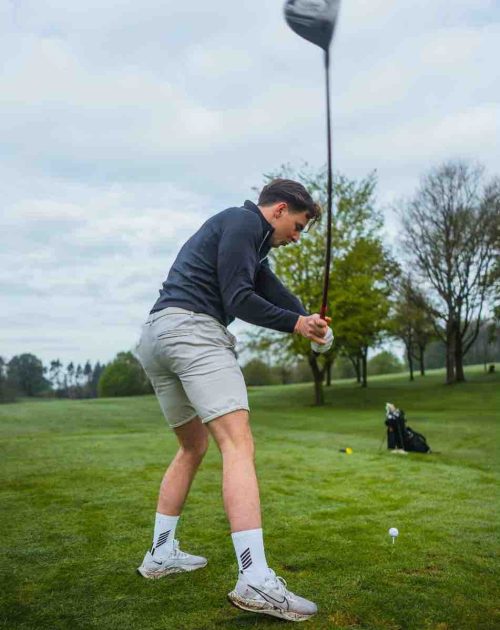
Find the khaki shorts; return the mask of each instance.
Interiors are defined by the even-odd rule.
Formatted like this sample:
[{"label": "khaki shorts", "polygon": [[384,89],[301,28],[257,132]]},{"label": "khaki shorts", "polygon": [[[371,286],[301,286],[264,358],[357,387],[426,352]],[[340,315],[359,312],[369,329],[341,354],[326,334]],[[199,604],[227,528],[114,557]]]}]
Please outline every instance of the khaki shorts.
[{"label": "khaki shorts", "polygon": [[236,338],[221,324],[211,316],[195,313],[179,308],[168,307],[158,312],[151,314],[143,326],[140,340],[135,349],[135,353],[151,381],[160,405],[170,427],[180,427],[198,415],[204,423],[233,411],[241,409],[249,410],[246,386],[237,359],[235,348]]}]

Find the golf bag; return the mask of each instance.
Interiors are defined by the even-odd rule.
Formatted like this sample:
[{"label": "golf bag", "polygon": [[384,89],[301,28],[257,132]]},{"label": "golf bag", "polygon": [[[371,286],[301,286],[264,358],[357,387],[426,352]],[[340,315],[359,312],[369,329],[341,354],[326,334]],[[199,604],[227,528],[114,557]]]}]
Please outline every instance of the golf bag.
[{"label": "golf bag", "polygon": [[427,453],[431,450],[427,442],[425,437],[421,434],[413,430],[407,425],[403,434],[404,445],[405,451],[411,451],[423,453]]},{"label": "golf bag", "polygon": [[406,425],[405,411],[397,409],[394,405],[387,403],[386,408],[386,416],[385,423],[387,427],[387,449],[400,449],[400,450],[426,453],[431,450],[424,436]]}]

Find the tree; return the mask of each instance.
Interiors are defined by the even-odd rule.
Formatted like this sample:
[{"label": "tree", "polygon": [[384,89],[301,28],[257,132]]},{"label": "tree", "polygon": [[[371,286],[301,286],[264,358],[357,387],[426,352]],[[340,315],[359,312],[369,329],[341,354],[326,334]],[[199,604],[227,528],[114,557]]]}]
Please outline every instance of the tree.
[{"label": "tree", "polygon": [[475,341],[472,345],[464,360],[464,364],[483,364],[486,372],[488,369],[488,365],[500,361],[500,323],[494,318],[489,318],[482,321],[480,325],[480,329],[477,337]]},{"label": "tree", "polygon": [[67,366],[66,371],[65,384],[67,388],[71,388],[74,384],[75,367],[73,362],[70,362]]},{"label": "tree", "polygon": [[[336,205],[332,230],[332,270],[335,266],[335,261],[346,257],[360,240],[377,241],[376,235],[382,224],[381,218],[374,205],[375,174],[358,181],[350,180],[341,175],[336,175],[334,182]],[[301,300],[308,313],[318,312],[322,297],[323,275],[325,257],[326,223],[325,218],[308,233],[304,235],[298,247],[279,248],[270,257],[273,268],[286,285]],[[252,334],[251,348],[258,351],[272,348],[274,352],[274,363],[295,362],[301,357],[308,361],[314,379],[315,405],[323,404],[323,381],[330,371],[340,346],[336,343],[329,352],[322,355],[316,355],[311,350],[309,341],[294,335],[285,335],[264,330]],[[279,177],[293,178],[301,182],[324,208],[326,197],[326,174],[324,169],[314,173],[306,165],[297,172],[288,166],[282,167],[281,171],[265,176],[266,181]],[[333,279],[329,300],[329,312],[334,313],[334,333],[337,325],[337,315],[334,310]]]},{"label": "tree", "polygon": [[415,351],[412,356],[417,360],[420,370],[421,376],[425,376],[425,353],[428,345],[435,337],[435,325],[428,302],[423,293],[415,288],[412,295],[414,309],[413,314],[414,342]]},{"label": "tree", "polygon": [[7,364],[3,357],[0,356],[0,403],[14,402],[16,397],[16,393],[15,388],[10,380],[9,380],[7,368]]},{"label": "tree", "polygon": [[103,371],[100,377],[98,385],[98,393],[99,397],[133,396],[153,393],[152,387],[139,362],[131,352],[121,352],[116,357]]},{"label": "tree", "polygon": [[430,311],[429,305],[424,295],[414,284],[410,276],[406,275],[400,278],[398,284],[396,292],[396,298],[393,308],[393,312],[390,324],[392,335],[404,342],[410,375],[410,381],[414,380],[413,359],[417,360],[420,366],[421,376],[425,375],[425,364],[424,360],[425,350],[434,335],[434,323]]},{"label": "tree", "polygon": [[373,375],[397,373],[404,371],[404,365],[398,357],[391,352],[387,351],[382,351],[371,358],[368,362],[368,372]]},{"label": "tree", "polygon": [[246,384],[249,386],[253,386],[270,385],[274,381],[269,366],[262,360],[255,358],[249,361],[242,369]]},{"label": "tree", "polygon": [[90,386],[92,377],[92,368],[91,364],[89,360],[87,360],[83,369],[83,376],[85,380],[85,383],[87,388]]},{"label": "tree", "polygon": [[78,363],[75,373],[75,378],[76,388],[80,388],[82,384],[83,374],[83,370],[82,366]]},{"label": "tree", "polygon": [[49,381],[44,377],[45,371],[42,361],[33,354],[27,353],[15,356],[9,361],[7,368],[7,377],[10,383],[12,383],[16,390],[19,394],[31,397],[37,396],[48,389],[50,385]]},{"label": "tree", "polygon": [[49,374],[49,379],[51,383],[53,390],[57,392],[62,388],[63,383],[61,379],[61,372],[63,365],[61,361],[59,359],[50,361]]},{"label": "tree", "polygon": [[341,354],[337,359],[333,368],[333,377],[337,379],[351,379],[356,377],[356,372],[351,360],[347,357]]},{"label": "tree", "polygon": [[379,344],[389,327],[390,297],[395,280],[400,271],[398,265],[386,252],[379,239],[362,237],[357,239],[344,257],[336,260],[334,264],[331,284],[332,290],[331,304],[335,320],[334,328],[338,345],[342,351],[352,362],[362,387],[367,387],[367,363],[368,349]]},{"label": "tree", "polygon": [[90,378],[90,397],[98,397],[98,385],[100,377],[106,366],[105,364],[101,364],[98,360],[97,362],[92,370],[92,374]]},{"label": "tree", "polygon": [[496,178],[485,185],[483,181],[482,169],[463,162],[448,162],[432,170],[423,178],[420,186],[412,200],[406,204],[402,217],[404,233],[403,240],[410,264],[419,274],[421,281],[426,285],[430,297],[429,309],[436,322],[436,332],[446,345],[446,383],[464,381],[463,360],[465,355],[477,336],[483,310],[498,276],[494,263],[499,250],[500,180]]}]

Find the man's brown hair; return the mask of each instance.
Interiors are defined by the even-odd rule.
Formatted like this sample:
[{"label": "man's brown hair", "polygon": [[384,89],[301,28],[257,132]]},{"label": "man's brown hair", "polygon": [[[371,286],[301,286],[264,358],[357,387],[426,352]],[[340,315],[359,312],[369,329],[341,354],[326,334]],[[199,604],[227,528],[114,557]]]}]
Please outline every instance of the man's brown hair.
[{"label": "man's brown hair", "polygon": [[303,185],[295,181],[287,179],[276,179],[265,185],[259,196],[258,204],[264,206],[279,202],[286,202],[289,206],[290,211],[298,213],[306,211],[309,220],[317,221],[321,214],[321,207],[316,203]]}]

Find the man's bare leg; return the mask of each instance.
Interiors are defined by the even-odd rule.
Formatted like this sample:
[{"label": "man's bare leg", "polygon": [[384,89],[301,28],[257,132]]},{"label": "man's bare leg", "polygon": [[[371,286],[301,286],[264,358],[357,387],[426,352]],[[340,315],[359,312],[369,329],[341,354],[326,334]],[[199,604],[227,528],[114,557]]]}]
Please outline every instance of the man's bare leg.
[{"label": "man's bare leg", "polygon": [[247,410],[238,410],[211,421],[208,426],[221,452],[223,461],[223,491],[224,505],[231,529],[233,542],[240,572],[244,572],[247,577],[258,583],[268,578],[269,570],[265,555],[262,529],[259,491],[254,459],[254,444],[249,422],[249,416]]},{"label": "man's bare leg", "polygon": [[158,513],[174,516],[180,515],[191,485],[195,475],[208,447],[208,431],[199,418],[195,418],[183,426],[174,429],[180,446],[174,458],[167,469],[161,483],[157,507]]},{"label": "man's bare leg", "polygon": [[217,442],[223,458],[223,486],[224,504],[231,528],[233,542],[238,562],[239,574],[236,586],[228,595],[229,600],[237,607],[247,611],[262,613],[292,621],[300,621],[308,619],[318,611],[315,604],[288,591],[283,581],[276,577],[275,573],[269,569],[265,556],[261,522],[260,498],[254,462],[254,446],[247,411],[240,410],[221,417],[208,423],[209,430]]},{"label": "man's bare leg", "polygon": [[153,542],[151,550],[147,552],[142,564],[138,569],[139,573],[148,579],[156,579],[172,573],[195,570],[204,567],[207,562],[205,558],[184,553],[179,551],[175,538],[175,532],[178,520],[194,477],[208,447],[208,431],[197,416],[188,423],[174,430],[180,445],[177,453],[168,468],[161,483],[154,529]]},{"label": "man's bare leg", "polygon": [[259,490],[254,461],[254,444],[249,422],[249,413],[245,410],[237,410],[209,422],[208,427],[218,446],[223,460],[223,496],[225,509],[231,528],[231,532],[261,528],[261,516]]}]

